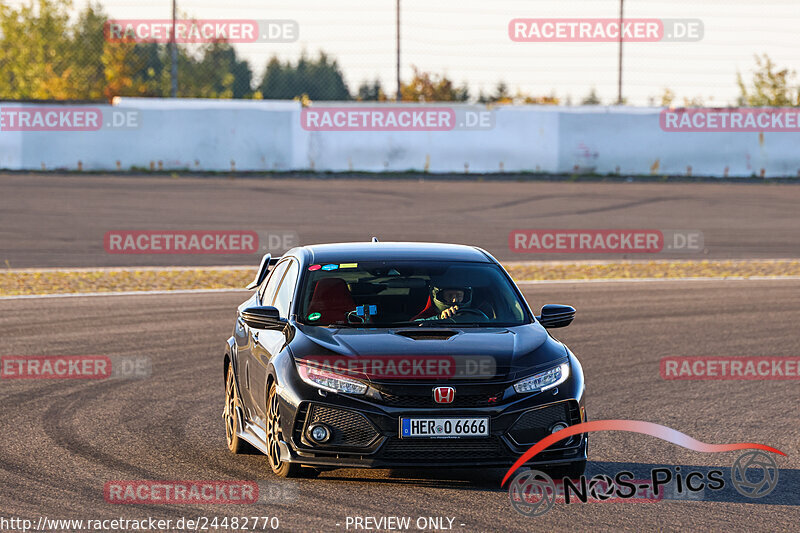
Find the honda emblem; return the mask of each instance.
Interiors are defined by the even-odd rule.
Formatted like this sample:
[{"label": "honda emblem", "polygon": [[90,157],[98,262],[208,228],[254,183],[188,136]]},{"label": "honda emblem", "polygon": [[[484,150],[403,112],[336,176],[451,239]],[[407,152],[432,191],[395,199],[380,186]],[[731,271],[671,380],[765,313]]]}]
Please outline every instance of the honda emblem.
[{"label": "honda emblem", "polygon": [[436,403],[441,403],[448,404],[454,402],[455,392],[455,388],[451,387],[435,387],[433,390],[434,399]]}]

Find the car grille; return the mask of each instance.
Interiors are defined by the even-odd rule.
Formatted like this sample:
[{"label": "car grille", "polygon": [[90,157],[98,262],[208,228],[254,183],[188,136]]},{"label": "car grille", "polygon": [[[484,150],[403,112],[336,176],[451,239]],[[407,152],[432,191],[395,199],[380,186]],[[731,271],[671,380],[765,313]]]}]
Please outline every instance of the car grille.
[{"label": "car grille", "polygon": [[316,404],[312,404],[308,414],[306,427],[315,422],[323,423],[331,429],[331,438],[325,444],[329,446],[360,447],[366,447],[373,443],[379,436],[377,429],[361,414],[355,411]]},{"label": "car grille", "polygon": [[448,404],[436,403],[431,390],[424,395],[396,395],[381,391],[382,402],[386,405],[394,407],[413,408],[437,408],[460,407],[485,407],[499,403],[503,395],[504,390],[496,390],[488,393],[478,394],[459,394],[457,390],[453,402]]},{"label": "car grille", "polygon": [[436,462],[441,463],[471,461],[489,461],[496,458],[505,458],[509,455],[506,448],[497,437],[473,439],[401,439],[393,437],[387,440],[380,453],[380,458],[384,460],[411,464]]},{"label": "car grille", "polygon": [[[509,434],[514,441],[519,444],[531,444],[537,442],[550,434],[550,427],[557,422],[566,422],[572,425],[580,422],[577,405],[575,402],[560,402],[547,406],[526,411],[511,427]],[[569,444],[572,439],[579,439],[579,436],[575,436],[553,445],[556,446]]]}]

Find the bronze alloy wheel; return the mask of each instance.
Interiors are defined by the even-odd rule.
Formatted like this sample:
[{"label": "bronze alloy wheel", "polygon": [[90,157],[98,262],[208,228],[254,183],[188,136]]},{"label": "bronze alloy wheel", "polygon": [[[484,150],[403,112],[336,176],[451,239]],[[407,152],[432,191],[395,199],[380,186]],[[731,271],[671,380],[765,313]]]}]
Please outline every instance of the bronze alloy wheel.
[{"label": "bronze alloy wheel", "polygon": [[279,401],[276,384],[272,383],[270,387],[267,403],[268,410],[266,423],[267,443],[267,460],[272,472],[280,477],[293,477],[299,475],[300,471],[300,465],[292,463],[281,461],[280,456],[280,448],[279,444],[282,439],[281,423],[281,419],[279,407]]},{"label": "bronze alloy wheel", "polygon": [[239,427],[238,426],[238,419],[236,415],[236,408],[239,404],[237,393],[234,381],[232,365],[228,365],[225,394],[225,403],[223,413],[223,418],[225,422],[226,441],[228,449],[232,452],[237,454],[242,452],[244,448],[244,442],[238,436]]}]

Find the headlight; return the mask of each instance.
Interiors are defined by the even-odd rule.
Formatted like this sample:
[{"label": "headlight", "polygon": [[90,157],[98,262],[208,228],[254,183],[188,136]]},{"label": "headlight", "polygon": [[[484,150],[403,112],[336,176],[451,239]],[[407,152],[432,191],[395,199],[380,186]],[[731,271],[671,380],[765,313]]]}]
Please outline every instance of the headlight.
[{"label": "headlight", "polygon": [[514,388],[517,393],[527,393],[544,391],[554,387],[564,382],[569,376],[569,363],[564,363],[557,366],[524,379],[514,384]]},{"label": "headlight", "polygon": [[332,392],[339,392],[358,395],[363,394],[367,391],[368,386],[359,381],[345,377],[335,373],[310,365],[299,363],[297,364],[300,377],[305,382],[313,386]]}]

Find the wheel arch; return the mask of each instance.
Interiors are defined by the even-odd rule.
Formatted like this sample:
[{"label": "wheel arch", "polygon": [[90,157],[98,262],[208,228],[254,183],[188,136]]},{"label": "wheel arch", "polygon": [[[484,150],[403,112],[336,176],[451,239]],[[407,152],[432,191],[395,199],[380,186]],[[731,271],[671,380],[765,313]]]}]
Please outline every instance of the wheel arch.
[{"label": "wheel arch", "polygon": [[[223,359],[223,381],[227,379],[228,366],[235,365],[233,359],[233,355],[235,347],[235,341],[233,337],[227,338],[227,340],[224,352]],[[236,375],[234,371],[234,381],[236,381]]]}]

